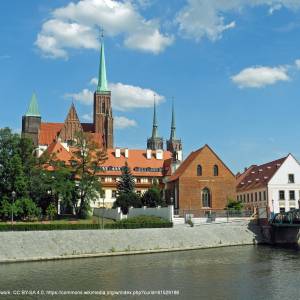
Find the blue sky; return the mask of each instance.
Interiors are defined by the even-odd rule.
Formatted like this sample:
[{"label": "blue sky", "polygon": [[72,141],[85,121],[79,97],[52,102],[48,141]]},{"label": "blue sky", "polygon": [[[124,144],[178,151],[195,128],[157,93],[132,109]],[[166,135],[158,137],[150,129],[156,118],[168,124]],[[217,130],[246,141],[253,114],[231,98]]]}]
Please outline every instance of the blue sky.
[{"label": "blue sky", "polygon": [[115,145],[133,148],[144,148],[151,131],[153,93],[157,93],[158,107],[159,133],[166,139],[170,134],[171,98],[175,97],[177,136],[183,140],[185,155],[207,143],[215,150],[229,167],[235,172],[252,163],[260,163],[280,157],[290,152],[300,159],[300,131],[299,112],[300,88],[300,0],[209,0],[133,0],[129,1],[95,0],[72,1],[62,0],[2,0],[0,4],[0,127],[8,126],[20,131],[22,114],[26,111],[33,90],[37,93],[41,113],[44,121],[63,122],[73,98],[82,122],[88,120],[92,109],[90,97],[95,88],[91,80],[97,76],[99,60],[98,26],[104,27],[107,73],[112,93],[116,122]]}]

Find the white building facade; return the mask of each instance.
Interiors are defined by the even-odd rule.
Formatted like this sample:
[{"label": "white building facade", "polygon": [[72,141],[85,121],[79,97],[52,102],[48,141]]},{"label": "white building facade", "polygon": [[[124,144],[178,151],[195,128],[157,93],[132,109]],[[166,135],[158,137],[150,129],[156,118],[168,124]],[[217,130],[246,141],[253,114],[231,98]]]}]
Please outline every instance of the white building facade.
[{"label": "white building facade", "polygon": [[245,207],[254,210],[261,207],[266,207],[269,211],[274,213],[285,212],[299,208],[300,196],[300,164],[290,153],[288,156],[259,166],[254,165],[247,169],[242,174],[238,174],[237,179],[237,200],[242,201]]}]

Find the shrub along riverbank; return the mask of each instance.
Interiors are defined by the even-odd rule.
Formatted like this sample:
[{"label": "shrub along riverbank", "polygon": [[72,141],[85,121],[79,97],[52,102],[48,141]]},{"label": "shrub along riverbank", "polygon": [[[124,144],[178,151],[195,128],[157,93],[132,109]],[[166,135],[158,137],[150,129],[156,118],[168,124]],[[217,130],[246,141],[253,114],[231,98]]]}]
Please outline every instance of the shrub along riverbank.
[{"label": "shrub along riverbank", "polygon": [[25,223],[27,222],[10,224],[8,223],[0,223],[0,231],[36,231],[59,230],[76,230],[109,229],[126,229],[149,228],[165,228],[172,227],[173,223],[165,220],[161,218],[152,216],[140,216],[115,222],[104,222],[102,227],[102,222],[94,223],[76,223],[66,222],[58,223],[54,222],[44,223]]}]

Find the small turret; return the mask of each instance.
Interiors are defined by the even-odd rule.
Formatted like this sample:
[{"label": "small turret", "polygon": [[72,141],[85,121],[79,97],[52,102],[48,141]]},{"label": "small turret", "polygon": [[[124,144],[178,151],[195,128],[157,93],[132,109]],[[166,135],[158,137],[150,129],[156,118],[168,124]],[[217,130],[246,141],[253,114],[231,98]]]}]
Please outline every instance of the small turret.
[{"label": "small turret", "polygon": [[158,126],[156,112],[156,102],[154,98],[154,106],[153,119],[152,134],[151,138],[148,138],[147,143],[147,149],[156,150],[162,150],[163,148],[163,139],[160,137],[158,137]]},{"label": "small turret", "polygon": [[174,102],[173,100],[172,107],[172,112],[171,129],[170,138],[171,139],[167,140],[167,150],[173,153],[173,157],[175,160],[182,161],[182,143],[180,139],[176,139],[176,130],[175,117]]}]

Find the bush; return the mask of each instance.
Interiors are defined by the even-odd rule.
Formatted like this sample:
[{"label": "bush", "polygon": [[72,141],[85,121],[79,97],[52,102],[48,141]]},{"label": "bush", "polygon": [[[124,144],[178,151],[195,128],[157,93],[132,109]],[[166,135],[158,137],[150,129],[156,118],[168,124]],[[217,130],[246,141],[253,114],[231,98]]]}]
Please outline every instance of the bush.
[{"label": "bush", "polygon": [[131,218],[115,222],[116,223],[106,224],[105,227],[107,228],[118,229],[116,228],[123,229],[146,228],[163,228],[172,227],[173,223],[159,217],[153,216],[139,216]]},{"label": "bush", "polygon": [[52,220],[57,216],[57,209],[55,205],[56,204],[51,203],[46,210],[46,214],[49,219]]},{"label": "bush", "polygon": [[148,207],[152,207],[163,206],[166,204],[163,200],[161,196],[160,190],[155,187],[152,187],[146,191],[143,195],[141,200],[143,205]]},{"label": "bush", "polygon": [[113,208],[120,207],[122,211],[123,214],[127,214],[128,212],[129,207],[133,207],[137,208],[142,207],[142,203],[140,198],[136,193],[132,192],[130,193],[122,193],[119,195],[114,203]]},{"label": "bush", "polygon": [[26,198],[22,198],[24,199],[17,200],[16,203],[18,208],[20,209],[18,211],[19,213],[18,217],[24,220],[26,219],[29,220],[37,219],[41,214],[41,210],[32,199]]}]

